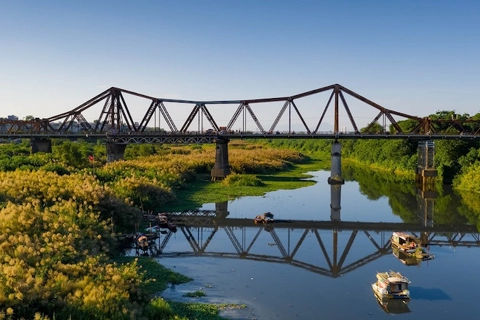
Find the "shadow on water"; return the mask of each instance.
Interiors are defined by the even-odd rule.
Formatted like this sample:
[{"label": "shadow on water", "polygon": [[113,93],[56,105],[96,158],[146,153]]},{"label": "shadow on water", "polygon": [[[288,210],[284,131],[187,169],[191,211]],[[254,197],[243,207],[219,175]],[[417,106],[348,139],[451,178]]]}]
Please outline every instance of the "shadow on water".
[{"label": "shadow on water", "polygon": [[452,299],[446,292],[439,288],[424,288],[420,287],[410,286],[411,293],[412,292],[414,292],[414,297],[412,297],[416,300],[427,300],[431,301],[436,300],[452,300]]},{"label": "shadow on water", "polygon": [[279,176],[263,175],[257,175],[257,177],[263,181],[287,182],[298,181],[312,181],[312,184],[314,181],[309,179],[309,177],[283,177]]}]

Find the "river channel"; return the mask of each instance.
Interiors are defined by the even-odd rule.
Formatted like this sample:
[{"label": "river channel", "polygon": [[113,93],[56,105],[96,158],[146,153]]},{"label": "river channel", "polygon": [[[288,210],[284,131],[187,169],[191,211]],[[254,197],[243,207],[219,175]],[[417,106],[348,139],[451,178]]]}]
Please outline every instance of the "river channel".
[{"label": "river channel", "polygon": [[[204,205],[199,212],[215,212],[179,227],[176,233],[157,239],[162,252],[156,259],[163,265],[195,279],[188,284],[172,286],[162,293],[163,298],[181,301],[246,304],[246,309],[225,311],[220,314],[229,319],[385,319],[393,316],[404,319],[475,319],[480,313],[478,298],[480,255],[479,229],[466,217],[475,217],[453,193],[442,190],[441,194],[416,190],[414,185],[393,184],[381,186],[349,180],[342,185],[330,186],[327,182],[329,171],[310,172],[317,184],[294,190],[279,190],[260,197],[244,197],[225,203]],[[381,304],[374,295],[371,284],[376,281],[376,272],[390,270],[399,271],[411,280],[410,289],[412,299],[407,303]],[[393,231],[405,231],[429,240],[428,251],[436,257],[428,261],[406,260],[393,254],[390,239]],[[277,223],[255,226],[253,218],[265,212],[272,212]],[[202,290],[207,297],[197,298],[184,298],[184,293]],[[290,223],[282,220],[304,221]]]}]

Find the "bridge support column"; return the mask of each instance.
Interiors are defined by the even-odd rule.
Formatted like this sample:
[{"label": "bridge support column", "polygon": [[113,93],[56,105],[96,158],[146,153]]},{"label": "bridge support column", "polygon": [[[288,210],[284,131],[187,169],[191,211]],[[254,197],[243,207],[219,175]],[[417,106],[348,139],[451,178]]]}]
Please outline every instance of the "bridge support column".
[{"label": "bridge support column", "polygon": [[331,154],[331,175],[328,179],[328,183],[331,184],[344,184],[344,179],[342,178],[341,169],[341,145],[338,141],[334,141],[332,145]]},{"label": "bridge support column", "polygon": [[43,152],[47,153],[51,153],[52,151],[52,146],[51,141],[50,139],[40,138],[34,138],[30,140],[31,148],[31,153]]},{"label": "bridge support column", "polygon": [[216,147],[216,156],[214,168],[211,171],[211,177],[212,181],[219,179],[224,179],[227,175],[231,173],[231,167],[228,160],[228,147],[229,139],[215,139]]},{"label": "bridge support column", "polygon": [[433,140],[429,140],[425,141],[420,141],[418,144],[418,161],[416,169],[416,183],[419,185],[425,185],[434,184],[436,178],[438,174],[434,162],[435,146]]},{"label": "bridge support column", "polygon": [[124,158],[124,154],[126,146],[126,144],[119,144],[112,142],[107,142],[106,144],[107,158],[107,163],[125,159]]}]

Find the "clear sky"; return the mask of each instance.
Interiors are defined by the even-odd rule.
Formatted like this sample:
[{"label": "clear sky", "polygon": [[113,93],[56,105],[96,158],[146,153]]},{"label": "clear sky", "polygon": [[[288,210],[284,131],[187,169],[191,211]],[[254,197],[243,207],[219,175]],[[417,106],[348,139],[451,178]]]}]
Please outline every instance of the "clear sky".
[{"label": "clear sky", "polygon": [[[458,0],[395,0],[283,1],[279,0],[207,1],[197,0],[157,1],[93,0],[71,1],[46,0],[38,1],[0,1],[0,118],[12,114],[22,118],[28,115],[44,118],[68,111],[113,86],[156,97],[192,100],[231,100],[287,96],[338,83],[387,108],[418,116],[425,116],[440,110],[452,110],[473,115],[480,111],[478,94],[480,87],[480,1]],[[140,121],[145,111],[132,107],[133,117]],[[311,118],[319,119],[319,107],[305,104],[304,108],[317,108]],[[275,118],[280,105],[268,111]],[[353,116],[360,118],[364,115],[352,108]],[[190,107],[182,113],[184,120],[190,111]],[[182,116],[175,114],[174,121],[181,121]],[[327,100],[320,105],[322,110]]]}]

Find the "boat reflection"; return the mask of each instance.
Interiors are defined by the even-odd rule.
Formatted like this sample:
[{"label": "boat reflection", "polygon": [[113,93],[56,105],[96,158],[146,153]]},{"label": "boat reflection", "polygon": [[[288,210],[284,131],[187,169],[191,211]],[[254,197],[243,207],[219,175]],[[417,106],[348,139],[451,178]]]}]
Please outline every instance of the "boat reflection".
[{"label": "boat reflection", "polygon": [[399,299],[383,299],[374,294],[380,307],[387,313],[392,314],[402,314],[411,312],[411,311],[408,305],[410,301],[411,300]]},{"label": "boat reflection", "polygon": [[395,257],[404,264],[408,266],[419,265],[423,261],[434,260],[435,256],[427,251],[428,244],[424,243],[420,238],[406,232],[393,232],[391,239],[392,252]]},{"label": "boat reflection", "polygon": [[415,266],[420,264],[422,260],[415,257],[411,255],[401,251],[397,248],[393,246],[392,247],[392,254],[401,262],[405,265],[410,266]]}]

